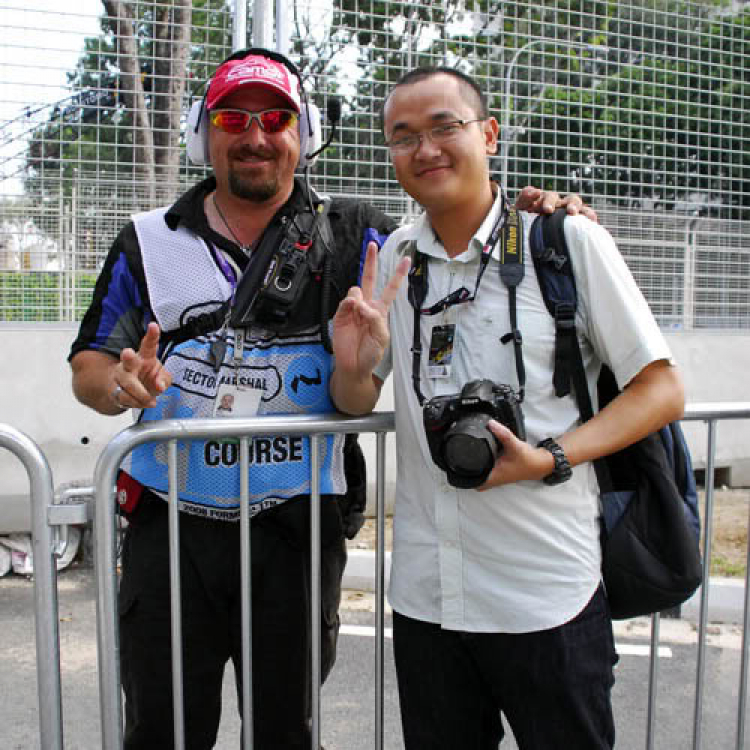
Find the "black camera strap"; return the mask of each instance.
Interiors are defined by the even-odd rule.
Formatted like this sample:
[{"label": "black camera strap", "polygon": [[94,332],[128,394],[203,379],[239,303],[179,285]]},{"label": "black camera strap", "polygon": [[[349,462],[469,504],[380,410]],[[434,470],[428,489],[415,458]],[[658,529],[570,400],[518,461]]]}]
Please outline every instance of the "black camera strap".
[{"label": "black camera strap", "polygon": [[414,242],[414,256],[408,277],[408,298],[413,308],[414,316],[412,352],[412,378],[414,390],[421,407],[426,402],[420,387],[421,376],[420,371],[422,351],[420,321],[421,308],[427,293],[428,284],[427,273],[427,262],[424,255],[416,250],[416,245]]},{"label": "black camera strap", "polygon": [[414,312],[412,355],[412,378],[414,390],[420,405],[426,402],[421,390],[421,364],[422,350],[420,320],[421,315],[435,315],[454,305],[472,301],[476,298],[482,278],[495,247],[500,243],[500,258],[499,273],[509,292],[510,312],[512,331],[501,338],[502,343],[513,340],[519,386],[519,399],[523,400],[525,377],[521,346],[522,338],[517,326],[516,303],[516,288],[524,276],[524,265],[519,218],[516,211],[504,199],[501,211],[481,252],[480,260],[473,294],[464,286],[455,290],[429,308],[423,308],[428,290],[428,260],[426,255],[418,251],[414,243],[414,258],[408,277],[408,298]]},{"label": "black camera strap", "polygon": [[507,217],[500,255],[499,275],[508,290],[509,312],[511,330],[500,338],[502,344],[513,341],[517,375],[519,386],[518,392],[519,402],[523,402],[525,390],[525,370],[522,351],[522,338],[517,319],[517,287],[524,278],[525,271],[523,245],[523,233],[518,214],[515,209],[510,208]]}]

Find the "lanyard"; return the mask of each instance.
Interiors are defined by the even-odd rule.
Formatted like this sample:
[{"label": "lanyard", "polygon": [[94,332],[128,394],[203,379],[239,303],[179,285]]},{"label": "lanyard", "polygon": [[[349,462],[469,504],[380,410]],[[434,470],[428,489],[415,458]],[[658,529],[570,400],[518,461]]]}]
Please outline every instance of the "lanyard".
[{"label": "lanyard", "polygon": [[428,289],[428,263],[425,255],[416,250],[413,268],[409,273],[408,299],[414,311],[414,323],[412,353],[412,378],[414,390],[421,406],[425,401],[420,385],[420,371],[422,351],[420,320],[421,314],[434,315],[456,304],[473,301],[476,297],[481,280],[494,248],[500,241],[500,252],[499,275],[508,289],[511,324],[511,331],[501,338],[502,344],[513,341],[519,387],[519,400],[523,400],[525,381],[525,371],[522,354],[522,336],[517,326],[516,305],[516,288],[524,276],[524,262],[518,213],[504,202],[502,210],[482,250],[474,293],[470,294],[466,286],[456,290],[429,308],[422,308]]},{"label": "lanyard", "polygon": [[[487,240],[482,249],[473,294],[464,286],[455,290],[428,308],[421,307],[426,296],[428,286],[427,273],[428,266],[424,254],[417,252],[414,267],[409,275],[409,299],[417,314],[432,315],[440,313],[454,305],[472,301],[476,298],[481,281],[492,253],[501,237],[501,233],[507,221],[508,211],[507,205],[503,202],[503,206]],[[420,276],[424,291],[417,290],[416,285]],[[505,246],[505,240],[501,245]],[[417,302],[421,295],[421,300]]]}]

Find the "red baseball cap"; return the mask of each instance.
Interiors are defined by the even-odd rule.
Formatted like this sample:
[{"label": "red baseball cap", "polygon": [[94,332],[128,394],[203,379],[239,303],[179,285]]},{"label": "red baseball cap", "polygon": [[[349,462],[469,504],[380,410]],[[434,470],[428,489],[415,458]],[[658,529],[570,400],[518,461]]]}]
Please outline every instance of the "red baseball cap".
[{"label": "red baseball cap", "polygon": [[260,55],[250,55],[242,59],[229,60],[220,66],[211,80],[207,96],[206,105],[209,111],[217,107],[221,100],[242,87],[257,86],[281,94],[295,111],[299,112],[301,108],[301,96],[298,78],[283,64],[273,59]]}]

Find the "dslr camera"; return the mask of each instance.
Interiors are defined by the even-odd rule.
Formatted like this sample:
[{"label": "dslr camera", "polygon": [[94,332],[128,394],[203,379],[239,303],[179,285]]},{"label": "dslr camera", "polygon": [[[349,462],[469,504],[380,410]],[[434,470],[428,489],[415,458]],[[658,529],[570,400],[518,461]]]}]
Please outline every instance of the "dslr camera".
[{"label": "dslr camera", "polygon": [[477,487],[485,482],[502,450],[502,445],[487,427],[488,420],[494,419],[508,428],[521,440],[526,440],[525,426],[518,395],[510,386],[493,382],[487,378],[466,383],[459,394],[438,396],[426,401],[423,410],[423,420],[431,456],[436,465],[447,473],[448,483],[455,487],[464,489]]}]

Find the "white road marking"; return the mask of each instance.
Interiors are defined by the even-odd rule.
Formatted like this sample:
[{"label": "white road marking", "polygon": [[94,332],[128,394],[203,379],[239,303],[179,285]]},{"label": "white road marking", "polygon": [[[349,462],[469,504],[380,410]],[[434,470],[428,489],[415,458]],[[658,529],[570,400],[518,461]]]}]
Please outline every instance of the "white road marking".
[{"label": "white road marking", "polygon": [[[340,628],[340,634],[358,636],[373,637],[376,635],[376,631],[375,627],[369,626],[362,626],[342,624]],[[385,638],[392,638],[392,628],[384,628],[384,634]]]},{"label": "white road marking", "polygon": [[[650,645],[622,644],[616,644],[616,651],[622,656],[649,656],[651,650]],[[375,637],[376,633],[375,627],[371,626],[363,626],[343,624],[340,629],[340,634],[347,635],[365,637]],[[672,658],[673,654],[671,648],[663,646],[658,646],[657,655],[661,658]],[[392,628],[384,628],[384,638],[392,639]]]}]

